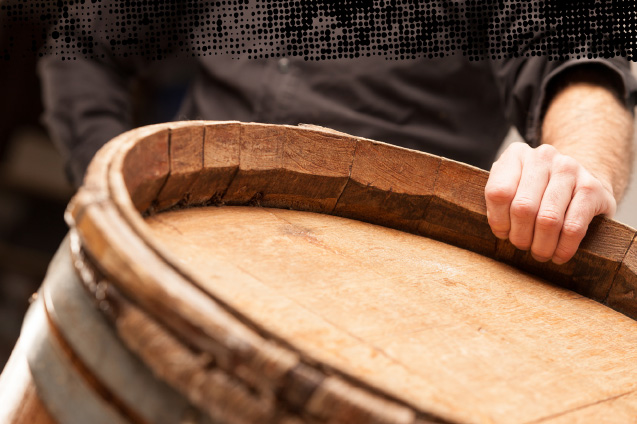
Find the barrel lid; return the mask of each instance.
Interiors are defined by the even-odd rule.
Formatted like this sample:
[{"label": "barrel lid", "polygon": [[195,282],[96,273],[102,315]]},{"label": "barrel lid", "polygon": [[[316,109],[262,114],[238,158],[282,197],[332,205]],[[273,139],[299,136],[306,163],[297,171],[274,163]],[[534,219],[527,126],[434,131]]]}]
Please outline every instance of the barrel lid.
[{"label": "barrel lid", "polygon": [[[336,216],[334,223],[344,218],[400,231],[407,237],[433,239],[471,251],[494,263],[494,259],[542,278],[635,318],[637,309],[634,292],[637,266],[635,230],[606,218],[595,218],[575,258],[561,266],[534,261],[529,254],[515,249],[509,242],[495,239],[487,223],[484,199],[487,172],[447,159],[315,127],[300,127],[231,122],[192,121],[144,127],[119,136],[101,150],[91,165],[85,183],[69,206],[67,218],[93,263],[123,296],[119,328],[124,329],[126,317],[143,317],[176,340],[173,349],[194,354],[192,373],[198,370],[205,384],[194,387],[178,379],[178,369],[168,372],[169,364],[163,363],[162,373],[212,416],[230,421],[291,420],[307,417],[318,420],[392,422],[438,421],[442,422],[471,421],[477,416],[504,422],[513,416],[499,412],[509,409],[495,403],[484,408],[462,408],[462,400],[445,398],[434,386],[423,387],[423,397],[402,395],[396,387],[325,359],[242,310],[197,271],[184,264],[184,258],[153,228],[152,220],[196,214],[211,205],[260,206],[262,214],[268,208],[289,209]],[[631,383],[601,384],[590,398],[583,396],[573,401],[573,410],[633,390]],[[629,334],[635,322],[585,298],[586,307],[609,325],[617,325]],[[302,236],[311,239],[317,220],[275,211],[271,213],[292,221],[299,219],[306,224],[291,225],[289,231],[310,228]],[[143,357],[145,348],[135,341],[133,326],[122,336]],[[437,331],[441,340],[464,330]],[[524,390],[511,398],[529,396],[534,403],[539,397]],[[619,362],[594,362],[603,376],[605,367]],[[559,294],[571,300],[572,292],[550,286]],[[213,407],[209,399],[223,401],[226,409]],[[617,334],[617,343],[629,343],[630,336]],[[490,400],[474,393],[474,405]],[[633,379],[635,370],[627,366],[622,372]],[[229,208],[218,208],[212,215],[221,217]],[[479,351],[465,371],[469,377]],[[495,352],[488,353],[490,360],[498,357]],[[231,281],[236,275],[221,275]]]}]

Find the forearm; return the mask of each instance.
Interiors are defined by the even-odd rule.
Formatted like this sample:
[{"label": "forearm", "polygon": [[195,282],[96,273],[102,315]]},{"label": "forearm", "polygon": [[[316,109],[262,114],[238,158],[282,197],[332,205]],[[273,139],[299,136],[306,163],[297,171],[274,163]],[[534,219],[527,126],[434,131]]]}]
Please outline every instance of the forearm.
[{"label": "forearm", "polygon": [[552,145],[562,154],[572,157],[601,182],[604,187],[611,192],[617,201],[622,198],[629,180],[632,162],[634,126],[633,116],[615,92],[615,88],[595,74],[583,71],[569,75],[569,83],[558,88],[546,112],[542,127],[542,143]]}]

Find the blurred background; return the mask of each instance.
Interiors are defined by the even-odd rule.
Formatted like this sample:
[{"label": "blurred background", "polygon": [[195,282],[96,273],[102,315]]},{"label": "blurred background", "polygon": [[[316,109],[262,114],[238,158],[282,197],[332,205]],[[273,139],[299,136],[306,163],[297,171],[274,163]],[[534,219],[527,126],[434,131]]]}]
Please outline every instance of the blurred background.
[{"label": "blurred background", "polygon": [[[0,369],[2,369],[18,336],[23,316],[29,304],[29,299],[42,283],[49,261],[68,230],[63,219],[64,208],[75,190],[67,182],[64,170],[63,161],[40,122],[42,108],[39,83],[35,70],[36,54],[0,61],[0,311]],[[179,61],[167,62],[148,73],[133,89],[136,109],[135,126],[171,120],[175,114],[193,71],[193,64],[181,59]],[[9,44],[12,51],[31,51],[38,46],[19,46],[20,41],[31,37],[21,37],[20,30],[32,33],[33,28],[27,25],[14,25],[10,32],[0,25],[0,55]],[[635,173],[628,193],[615,219],[637,228],[637,173]],[[516,131],[512,130],[504,145],[520,138]]]}]

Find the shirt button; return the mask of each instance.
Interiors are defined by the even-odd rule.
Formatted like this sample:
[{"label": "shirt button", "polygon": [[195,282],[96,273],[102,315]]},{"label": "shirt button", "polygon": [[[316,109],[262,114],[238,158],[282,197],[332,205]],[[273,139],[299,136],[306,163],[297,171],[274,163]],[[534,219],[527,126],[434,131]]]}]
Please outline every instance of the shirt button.
[{"label": "shirt button", "polygon": [[278,62],[278,68],[281,73],[285,74],[289,72],[290,68],[290,63],[289,59],[285,58],[281,58]]}]

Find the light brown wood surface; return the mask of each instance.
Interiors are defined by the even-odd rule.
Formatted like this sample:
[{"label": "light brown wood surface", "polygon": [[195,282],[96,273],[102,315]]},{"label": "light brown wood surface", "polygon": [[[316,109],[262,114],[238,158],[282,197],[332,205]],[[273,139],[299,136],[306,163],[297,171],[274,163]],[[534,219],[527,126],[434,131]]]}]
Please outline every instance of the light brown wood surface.
[{"label": "light brown wood surface", "polygon": [[[193,121],[145,127],[126,133],[109,143],[94,159],[83,187],[69,207],[68,221],[79,236],[89,261],[113,286],[112,310],[129,311],[113,318],[121,338],[161,376],[194,404],[206,409],[206,400],[223,401],[224,409],[207,409],[212,418],[228,422],[341,422],[408,423],[441,422],[562,422],[607,414],[609,422],[625,422],[633,409],[635,319],[637,315],[635,230],[604,218],[596,218],[574,259],[563,266],[539,263],[507,242],[497,241],[487,225],[484,192],[487,172],[445,159],[315,127]],[[206,205],[252,206],[240,209],[210,208]],[[165,341],[165,349],[153,347],[152,336]],[[141,343],[139,328],[149,329]],[[622,412],[613,416],[610,405]]]},{"label": "light brown wood surface", "polygon": [[[611,417],[616,406],[611,401],[621,398],[628,406],[637,408],[637,401],[628,396],[637,386],[637,323],[601,304],[477,254],[433,240],[352,220],[305,212],[265,208],[233,207],[206,207],[162,213],[146,219],[155,236],[186,268],[191,269],[209,292],[253,320],[315,358],[418,406],[464,422],[550,422],[553,416],[565,420],[576,411],[594,405]],[[620,415],[609,422],[623,422]],[[461,399],[462,409],[455,405]]]}]

